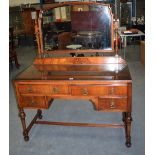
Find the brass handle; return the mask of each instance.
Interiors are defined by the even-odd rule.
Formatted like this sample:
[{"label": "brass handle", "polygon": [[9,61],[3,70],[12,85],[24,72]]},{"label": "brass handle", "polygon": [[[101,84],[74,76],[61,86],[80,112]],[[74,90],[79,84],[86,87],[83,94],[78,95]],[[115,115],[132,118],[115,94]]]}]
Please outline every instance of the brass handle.
[{"label": "brass handle", "polygon": [[29,86],[28,88],[28,92],[31,93],[33,92],[32,87],[33,86]]},{"label": "brass handle", "polygon": [[59,93],[59,89],[55,87],[53,89],[53,93]]},{"label": "brass handle", "polygon": [[110,90],[110,92],[109,92],[111,95],[114,94],[114,93],[115,90],[113,86]]},{"label": "brass handle", "polygon": [[83,90],[82,88],[82,94],[84,95],[88,95],[88,91],[85,87]]},{"label": "brass handle", "polygon": [[35,104],[34,99],[32,97],[31,104],[34,105]]},{"label": "brass handle", "polygon": [[110,109],[115,109],[116,107],[115,103],[113,102],[115,101],[111,101],[110,105]]}]

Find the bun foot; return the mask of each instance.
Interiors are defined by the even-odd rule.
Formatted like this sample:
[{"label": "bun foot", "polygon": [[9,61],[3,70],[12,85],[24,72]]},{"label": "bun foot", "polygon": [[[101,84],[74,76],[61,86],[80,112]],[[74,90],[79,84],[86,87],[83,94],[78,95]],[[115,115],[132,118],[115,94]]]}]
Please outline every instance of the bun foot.
[{"label": "bun foot", "polygon": [[27,141],[29,141],[29,136],[24,136],[24,140]]},{"label": "bun foot", "polygon": [[39,115],[38,118],[41,119],[44,117],[41,115]]},{"label": "bun foot", "polygon": [[131,147],[131,142],[127,142],[125,143],[126,147],[129,147],[127,148]]}]

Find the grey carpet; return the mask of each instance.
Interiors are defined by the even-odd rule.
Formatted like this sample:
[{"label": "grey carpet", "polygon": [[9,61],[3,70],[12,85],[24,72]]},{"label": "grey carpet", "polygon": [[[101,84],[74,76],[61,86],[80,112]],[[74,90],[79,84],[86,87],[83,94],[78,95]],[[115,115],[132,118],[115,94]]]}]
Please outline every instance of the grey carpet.
[{"label": "grey carpet", "polygon": [[[17,49],[19,60],[20,65],[21,65],[20,69],[13,68],[13,70],[10,70],[10,96],[9,116],[10,120],[9,123],[10,127],[9,129],[10,143],[9,147],[10,151],[10,155],[144,155],[145,153],[145,134],[145,115],[144,111],[145,105],[144,101],[145,91],[145,73],[144,66],[140,63],[139,52],[139,46],[135,45],[130,45],[127,49],[126,54],[126,58],[129,66],[133,81],[133,110],[132,117],[133,115],[132,130],[132,148],[126,148],[124,144],[125,143],[124,130],[122,129],[96,128],[84,127],[68,127],[58,126],[36,125],[33,127],[30,133],[30,138],[29,142],[24,142],[22,134],[22,128],[20,120],[18,116],[18,112],[16,104],[16,99],[11,80],[20,72],[24,69],[31,64],[36,54],[36,50],[33,49],[33,47],[21,47]],[[121,123],[121,114],[117,113],[108,113],[98,112],[94,111],[91,103],[87,101],[78,100],[55,100],[53,104],[49,110],[43,112],[43,119],[54,121],[70,121],[100,123],[104,123],[112,122]],[[27,122],[29,122],[35,113],[35,110],[26,110],[27,116]],[[119,53],[122,55],[124,53]]]}]

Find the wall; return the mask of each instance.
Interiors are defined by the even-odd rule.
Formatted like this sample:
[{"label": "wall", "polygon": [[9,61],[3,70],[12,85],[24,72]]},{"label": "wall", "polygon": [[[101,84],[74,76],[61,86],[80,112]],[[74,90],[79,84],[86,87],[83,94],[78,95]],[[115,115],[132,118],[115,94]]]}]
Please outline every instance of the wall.
[{"label": "wall", "polygon": [[30,4],[35,3],[39,3],[41,1],[39,0],[9,0],[9,6],[20,6],[18,5],[23,4],[32,3]]}]

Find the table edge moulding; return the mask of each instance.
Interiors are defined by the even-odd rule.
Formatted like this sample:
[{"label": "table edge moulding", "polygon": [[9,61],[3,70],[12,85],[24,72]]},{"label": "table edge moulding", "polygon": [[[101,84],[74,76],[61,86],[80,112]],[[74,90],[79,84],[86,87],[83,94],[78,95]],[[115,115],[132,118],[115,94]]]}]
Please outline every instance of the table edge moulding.
[{"label": "table edge moulding", "polygon": [[[34,124],[60,125],[67,126],[97,127],[116,128],[124,128],[126,141],[125,143],[127,147],[131,147],[131,123],[132,119],[131,115],[132,109],[132,81],[129,70],[128,66],[125,60],[118,55],[118,29],[116,19],[113,27],[112,25],[113,30],[116,34],[115,35],[116,46],[114,50],[115,51],[114,56],[76,57],[51,57],[45,58],[43,53],[47,53],[43,49],[41,22],[41,14],[43,11],[42,7],[40,10],[40,15],[36,18],[35,23],[35,27],[36,37],[38,45],[38,54],[33,63],[27,68],[19,74],[16,77],[13,81],[14,86],[16,94],[17,103],[19,111],[19,116],[21,120],[23,131],[24,140],[29,142],[29,133]],[[122,113],[122,124],[100,124],[90,123],[68,122],[54,122],[42,120],[42,109],[47,110],[52,106],[52,102],[56,99],[79,99],[88,100],[94,105],[94,110],[104,112],[117,112]],[[57,6],[64,6],[69,4],[74,5],[82,4],[87,5],[101,5],[100,3],[92,2],[67,2],[63,3],[55,4],[50,4],[46,9],[53,8]],[[32,120],[28,126],[26,123],[26,114],[25,109],[36,109],[37,113]],[[85,52],[89,52],[89,50],[82,50]],[[77,52],[80,50],[71,50]],[[66,52],[62,50],[62,52]]]}]

